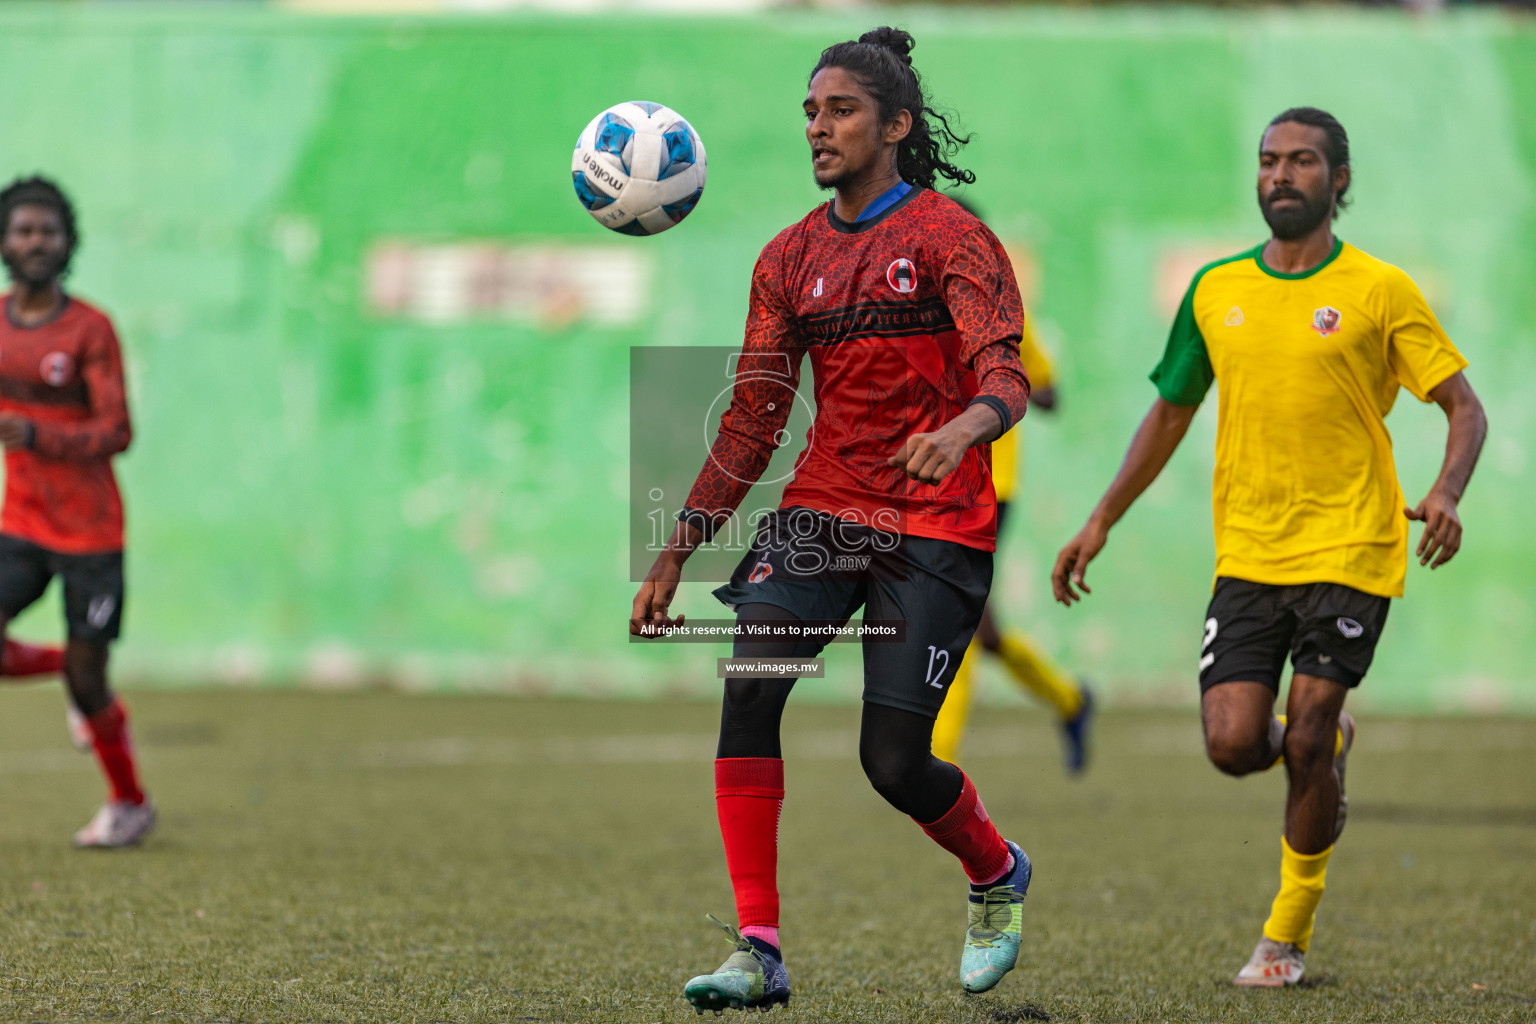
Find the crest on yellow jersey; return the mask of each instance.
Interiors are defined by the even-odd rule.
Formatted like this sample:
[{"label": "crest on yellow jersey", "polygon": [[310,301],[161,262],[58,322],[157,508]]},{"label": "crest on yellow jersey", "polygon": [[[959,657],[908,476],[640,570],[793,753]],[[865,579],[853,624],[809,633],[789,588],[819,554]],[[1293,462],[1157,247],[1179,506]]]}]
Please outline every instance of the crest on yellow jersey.
[{"label": "crest on yellow jersey", "polygon": [[1225,320],[1225,324],[1232,327],[1241,326],[1244,322],[1244,316],[1241,310],[1238,306],[1234,305],[1227,314]]},{"label": "crest on yellow jersey", "polygon": [[1326,337],[1338,331],[1342,315],[1340,311],[1330,306],[1324,306],[1314,311],[1313,329],[1318,332],[1321,336]]}]

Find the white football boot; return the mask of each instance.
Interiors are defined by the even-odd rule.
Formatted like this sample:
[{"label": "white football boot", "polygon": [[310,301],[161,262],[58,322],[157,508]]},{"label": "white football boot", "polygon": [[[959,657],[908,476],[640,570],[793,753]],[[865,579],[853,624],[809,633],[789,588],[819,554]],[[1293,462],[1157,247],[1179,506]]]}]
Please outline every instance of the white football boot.
[{"label": "white football boot", "polygon": [[84,714],[78,709],[72,700],[67,700],[66,711],[66,720],[68,732],[72,743],[80,752],[91,752],[93,745],[94,735],[88,720]]},{"label": "white football boot", "polygon": [[74,835],[74,846],[81,848],[119,848],[138,844],[156,823],[156,811],[148,799],[137,805],[125,802],[109,801],[102,806],[88,824]]},{"label": "white football boot", "polygon": [[1334,770],[1338,781],[1339,797],[1335,832],[1333,838],[1334,843],[1338,841],[1346,824],[1348,805],[1344,784],[1347,757],[1351,749],[1356,733],[1355,721],[1348,712],[1341,712],[1339,720],[1339,729],[1342,736],[1342,745],[1334,760]]},{"label": "white football boot", "polygon": [[1294,985],[1300,982],[1304,973],[1303,952],[1294,944],[1277,942],[1265,937],[1259,942],[1250,960],[1234,979],[1234,984],[1243,987],[1282,987]]}]

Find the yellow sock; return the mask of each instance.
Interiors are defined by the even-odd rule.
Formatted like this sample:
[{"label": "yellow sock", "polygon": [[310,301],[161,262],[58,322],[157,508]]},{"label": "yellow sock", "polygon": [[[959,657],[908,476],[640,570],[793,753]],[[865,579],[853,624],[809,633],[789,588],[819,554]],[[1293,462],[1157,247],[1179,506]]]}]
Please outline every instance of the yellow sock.
[{"label": "yellow sock", "polygon": [[1002,636],[997,654],[1020,685],[1053,707],[1062,720],[1072,719],[1081,709],[1083,701],[1082,694],[1075,682],[1071,679],[1036,647],[1029,637],[1019,631],[1010,631]]},{"label": "yellow sock", "polygon": [[1333,846],[1317,854],[1303,855],[1296,853],[1282,835],[1281,887],[1272,905],[1271,913],[1263,928],[1263,935],[1273,941],[1291,943],[1306,952],[1313,930],[1316,909],[1324,890],[1327,865]]},{"label": "yellow sock", "polygon": [[944,761],[955,762],[969,715],[971,700],[971,681],[975,657],[979,652],[979,645],[973,642],[957,667],[934,726],[931,748],[934,756]]},{"label": "yellow sock", "polygon": [[[1343,751],[1344,737],[1341,727],[1336,732],[1336,740],[1334,756],[1336,757]],[[1276,715],[1274,719],[1278,720],[1283,728],[1287,722],[1287,717],[1284,715]],[[1281,763],[1285,760],[1282,752],[1271,765],[1270,767]]]}]

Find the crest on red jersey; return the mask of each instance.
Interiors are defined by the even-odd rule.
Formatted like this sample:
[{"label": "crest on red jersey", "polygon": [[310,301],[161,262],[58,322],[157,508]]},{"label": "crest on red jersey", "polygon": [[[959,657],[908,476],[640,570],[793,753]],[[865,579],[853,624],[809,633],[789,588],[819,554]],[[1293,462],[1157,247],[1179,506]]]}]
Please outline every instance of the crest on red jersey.
[{"label": "crest on red jersey", "polygon": [[765,561],[760,561],[756,565],[748,577],[748,582],[753,583],[761,583],[773,573],[773,566],[769,563]]},{"label": "crest on red jersey", "polygon": [[916,290],[917,285],[915,265],[909,259],[899,258],[890,264],[887,271],[887,282],[892,289],[901,294],[908,294]]},{"label": "crest on red jersey", "polygon": [[1342,315],[1338,310],[1330,306],[1324,306],[1314,311],[1314,316],[1312,328],[1322,336],[1326,337],[1338,331]]},{"label": "crest on red jersey", "polygon": [[73,360],[67,353],[59,352],[53,352],[45,356],[41,362],[39,371],[42,378],[46,383],[56,387],[64,386],[70,381],[73,369]]}]

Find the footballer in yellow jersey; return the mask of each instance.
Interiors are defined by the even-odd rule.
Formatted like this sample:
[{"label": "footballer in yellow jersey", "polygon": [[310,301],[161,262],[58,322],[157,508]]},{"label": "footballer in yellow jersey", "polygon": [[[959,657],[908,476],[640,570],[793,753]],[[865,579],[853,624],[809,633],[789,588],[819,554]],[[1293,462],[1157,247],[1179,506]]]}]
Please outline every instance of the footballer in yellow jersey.
[{"label": "footballer in yellow jersey", "polygon": [[[1217,767],[1231,776],[1266,770],[1283,759],[1289,783],[1281,848],[1281,884],[1256,950],[1234,981],[1243,986],[1279,987],[1300,982],[1331,853],[1345,823],[1344,768],[1356,727],[1342,705],[1369,668],[1392,599],[1404,594],[1410,519],[1426,523],[1415,552],[1421,564],[1438,569],[1459,551],[1463,529],[1455,509],[1474,468],[1487,429],[1483,409],[1462,371],[1467,365],[1406,273],[1338,240],[1331,231],[1350,183],[1348,137],[1336,118],[1305,106],[1284,111],[1267,126],[1259,150],[1258,201],[1272,235],[1263,245],[1205,267],[1195,277],[1174,321],[1163,359],[1151,375],[1159,393],[1114,481],[1079,534],[1061,550],[1052,576],[1056,598],[1067,605],[1080,599],[1087,564],[1103,549],[1109,530],[1164,467],[1213,382],[1219,391],[1213,509],[1217,562],[1198,661],[1207,754]],[[1442,470],[1423,502],[1409,509],[1399,486],[1385,417],[1403,388],[1421,401],[1438,403],[1450,424]],[[1273,714],[1286,658],[1293,667],[1285,716]]]},{"label": "footballer in yellow jersey", "polygon": [[[1073,678],[1052,661],[1025,631],[1000,627],[988,601],[975,635],[955,673],[934,726],[932,748],[936,758],[957,762],[972,703],[975,668],[983,652],[998,659],[1018,686],[1050,706],[1055,712],[1062,737],[1064,766],[1070,775],[1080,774],[1087,766],[1089,730],[1094,709],[1092,692],[1085,682]],[[1005,522],[1019,477],[1021,423],[991,442],[991,472],[997,503],[997,536],[1001,542]],[[1020,360],[1031,385],[1030,406],[1043,412],[1053,412],[1057,401],[1053,365],[1034,335],[1030,317],[1025,317],[1019,344]],[[971,214],[980,216],[968,202],[957,199]]]}]

